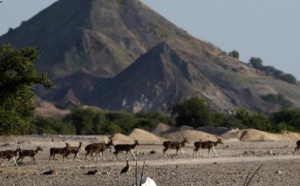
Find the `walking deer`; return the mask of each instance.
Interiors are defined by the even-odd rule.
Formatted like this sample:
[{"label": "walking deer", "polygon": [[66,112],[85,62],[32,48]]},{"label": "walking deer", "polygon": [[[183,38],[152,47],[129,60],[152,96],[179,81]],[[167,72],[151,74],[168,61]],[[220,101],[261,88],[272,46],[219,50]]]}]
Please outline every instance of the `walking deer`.
[{"label": "walking deer", "polygon": [[12,159],[17,167],[18,167],[17,161],[16,161],[15,157],[19,155],[17,154],[22,150],[18,147],[15,151],[11,150],[0,151],[0,158],[3,159],[8,159],[8,162]]},{"label": "walking deer", "polygon": [[198,157],[197,153],[200,148],[204,149],[208,149],[208,158],[210,158],[210,150],[212,149],[214,152],[216,156],[218,156],[216,151],[215,148],[218,144],[223,144],[222,140],[219,138],[220,139],[216,139],[218,140],[214,142],[215,141],[202,141],[200,138],[200,141],[194,143],[195,149],[193,151],[193,157]]},{"label": "walking deer", "polygon": [[293,153],[294,156],[297,150],[298,152],[300,148],[300,141],[299,139],[296,143],[296,147]]},{"label": "walking deer", "polygon": [[50,152],[49,161],[48,161],[49,163],[52,156],[53,160],[55,160],[55,155],[57,154],[61,154],[63,157],[63,161],[64,159],[64,154],[66,153],[67,149],[71,148],[70,147],[69,143],[65,143],[66,146],[63,148],[50,148]]},{"label": "walking deer", "polygon": [[80,162],[79,154],[78,154],[82,146],[82,142],[79,142],[79,145],[76,147],[70,146],[67,148],[66,149],[64,155],[63,153],[63,157],[69,158],[68,157],[69,154],[74,154],[74,158],[73,159],[75,160],[77,156],[77,158]]},{"label": "walking deer", "polygon": [[109,146],[114,146],[114,144],[112,138],[113,137],[109,137],[109,139],[108,143],[92,143],[86,146],[85,149],[86,153],[85,158],[86,161],[87,159],[87,157],[90,153],[90,155],[94,160],[95,162],[96,160],[93,155],[93,153],[97,154],[101,153],[101,156],[100,155],[99,160],[102,155],[103,156],[104,151],[105,151],[109,148],[111,147]]},{"label": "walking deer", "polygon": [[167,141],[163,142],[164,149],[163,150],[163,154],[167,159],[166,152],[169,149],[176,149],[176,155],[178,155],[178,153],[179,149],[184,156],[184,154],[182,148],[184,147],[186,143],[189,143],[188,139],[185,136],[183,140],[184,141],[178,142],[180,141]]},{"label": "walking deer", "polygon": [[127,161],[127,156],[129,151],[133,156],[134,159],[136,159],[135,154],[134,156],[133,149],[137,146],[135,145],[139,145],[139,143],[136,139],[134,142],[134,144],[119,144],[114,146],[115,152],[113,154],[113,160],[115,155],[118,160],[118,156],[117,156],[119,152],[121,152],[125,151],[126,153],[126,159]]},{"label": "walking deer", "polygon": [[21,150],[19,153],[19,159],[18,157],[17,161],[21,161],[19,160],[23,161],[23,159],[27,156],[31,157],[33,162],[36,163],[35,160],[34,156],[39,152],[37,151],[43,151],[43,149],[39,146],[37,146],[36,150]]}]

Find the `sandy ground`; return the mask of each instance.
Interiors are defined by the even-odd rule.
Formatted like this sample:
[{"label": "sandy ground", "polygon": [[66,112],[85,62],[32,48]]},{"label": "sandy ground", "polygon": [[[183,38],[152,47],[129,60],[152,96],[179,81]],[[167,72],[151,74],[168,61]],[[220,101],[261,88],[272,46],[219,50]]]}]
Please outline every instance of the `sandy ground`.
[{"label": "sandy ground", "polygon": [[[132,170],[127,174],[120,174],[120,170],[124,167],[126,158],[125,154],[120,154],[121,160],[113,160],[111,151],[107,151],[104,155],[104,159],[95,162],[91,159],[85,160],[85,154],[84,147],[93,141],[94,137],[71,137],[59,136],[55,137],[51,136],[47,137],[29,136],[26,137],[16,137],[12,139],[2,139],[0,150],[13,149],[20,145],[22,149],[35,149],[37,145],[41,146],[44,151],[40,152],[36,155],[36,164],[33,163],[29,157],[24,158],[24,163],[20,163],[19,168],[15,167],[12,162],[8,163],[3,159],[0,171],[0,185],[31,186],[50,185],[69,186],[92,185],[127,186],[133,186],[136,182],[135,171],[135,165],[138,164],[138,175],[140,176],[142,166],[145,161],[144,176],[151,177],[160,186],[205,186],[209,185],[226,186],[244,185],[248,175],[252,175],[259,166],[262,165],[261,169],[254,176],[249,185],[256,186],[266,186],[270,185],[279,186],[296,186],[300,185],[300,154],[292,155],[295,146],[295,142],[243,142],[235,140],[228,140],[222,145],[218,145],[216,149],[219,156],[217,158],[212,151],[211,158],[207,158],[207,149],[200,149],[200,155],[197,159],[192,157],[193,147],[193,141],[184,148],[184,155],[180,154],[175,157],[175,150],[168,150],[168,159],[164,158],[162,154],[162,145],[140,145],[136,147],[135,152],[138,161],[133,160],[132,155],[128,156]],[[63,147],[65,142],[69,142],[72,146],[77,146],[79,141],[83,141],[83,147],[80,154],[81,161],[74,161],[71,154],[69,159],[63,162],[61,156],[57,156],[58,160],[48,162],[49,152],[50,147]],[[85,175],[89,170],[98,170],[100,174],[92,175]],[[42,173],[51,169],[55,170],[55,174],[51,175],[44,175]],[[157,151],[154,155],[149,153],[153,150]],[[14,144],[12,140],[18,140]]]}]

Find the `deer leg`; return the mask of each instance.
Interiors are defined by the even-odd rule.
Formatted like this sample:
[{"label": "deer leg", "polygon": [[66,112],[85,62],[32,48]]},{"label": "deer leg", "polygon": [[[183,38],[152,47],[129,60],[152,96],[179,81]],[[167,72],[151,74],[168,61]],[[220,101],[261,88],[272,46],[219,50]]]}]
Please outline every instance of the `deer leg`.
[{"label": "deer leg", "polygon": [[[96,161],[100,160],[100,156],[99,152],[96,152],[95,155],[95,161]],[[97,159],[96,155],[99,154],[99,158]]]},{"label": "deer leg", "polygon": [[210,149],[208,149],[208,158],[210,158]]},{"label": "deer leg", "polygon": [[19,158],[15,161],[19,161],[22,157],[23,156],[19,156]]},{"label": "deer leg", "polygon": [[48,163],[50,163],[50,159],[52,155],[50,154],[49,158]]},{"label": "deer leg", "polygon": [[174,155],[178,156],[178,150],[180,149],[176,148],[176,154]]},{"label": "deer leg", "polygon": [[96,161],[97,161],[96,157],[93,156],[93,152],[91,152],[91,156],[95,162]]},{"label": "deer leg", "polygon": [[104,160],[105,160],[103,154],[103,152],[101,152],[100,151],[98,160],[100,160],[101,156],[103,159]]},{"label": "deer leg", "polygon": [[163,150],[163,154],[166,159],[167,159],[167,156],[166,151],[169,149],[166,148],[164,149]]},{"label": "deer leg", "polygon": [[128,151],[126,151],[126,160],[128,160]]},{"label": "deer leg", "polygon": [[293,155],[295,155],[296,151],[300,150],[299,149],[297,146],[294,151]]},{"label": "deer leg", "polygon": [[185,156],[183,150],[181,148],[180,150],[183,156]]},{"label": "deer leg", "polygon": [[132,150],[130,150],[131,154],[132,154],[134,159],[136,160],[136,158]]},{"label": "deer leg", "polygon": [[81,162],[80,158],[79,153],[76,153],[74,157],[74,159],[77,157],[78,162]]},{"label": "deer leg", "polygon": [[116,159],[119,160],[118,157],[118,152],[116,150],[113,154],[113,160],[115,155],[116,157]]},{"label": "deer leg", "polygon": [[54,152],[53,156],[53,160],[55,160],[55,156],[56,154]]},{"label": "deer leg", "polygon": [[[11,158],[14,162],[17,167],[18,167],[18,165],[14,156],[13,158]],[[10,161],[10,160],[9,159],[9,161]]]},{"label": "deer leg", "polygon": [[218,155],[216,151],[213,147],[212,149],[214,152],[217,157]]},{"label": "deer leg", "polygon": [[295,155],[296,149],[297,149],[296,147],[293,153],[293,155]]}]

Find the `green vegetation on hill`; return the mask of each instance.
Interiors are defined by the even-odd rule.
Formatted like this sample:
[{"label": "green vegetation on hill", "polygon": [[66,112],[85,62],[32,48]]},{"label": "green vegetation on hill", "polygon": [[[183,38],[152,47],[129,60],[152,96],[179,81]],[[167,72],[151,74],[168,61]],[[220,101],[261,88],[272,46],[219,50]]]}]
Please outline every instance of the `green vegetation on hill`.
[{"label": "green vegetation on hill", "polygon": [[263,63],[262,59],[253,57],[249,59],[249,65],[250,65],[254,68],[266,73],[268,75],[286,82],[293,84],[297,84],[297,79],[291,74],[287,74],[280,70],[279,70],[272,66],[264,66]]},{"label": "green vegetation on hill", "polygon": [[149,130],[157,125],[160,121],[161,122],[172,124],[171,118],[163,113],[157,112],[133,114],[125,112],[112,112],[89,108],[75,108],[77,109],[72,109],[71,113],[63,117],[59,117],[55,118],[51,117],[37,117],[28,131],[29,134],[69,134],[86,135],[107,134],[124,133],[128,133],[133,130],[131,129],[138,128]]},{"label": "green vegetation on hill", "polygon": [[252,128],[264,131],[273,132],[279,132],[283,130],[296,131],[300,131],[300,111],[298,110],[283,108],[278,112],[267,115],[260,113],[252,113],[244,109],[239,109],[230,114],[218,113],[208,108],[203,100],[197,97],[191,97],[193,98],[176,103],[172,110],[172,115],[167,115],[160,112],[152,112],[135,114],[124,112],[112,112],[88,108],[79,108],[73,109],[71,113],[61,118],[45,118],[37,117],[35,121],[28,132],[30,134],[67,134],[88,135],[105,134],[128,133],[135,128],[140,128],[148,131],[155,127],[158,123],[163,123],[174,126],[188,125],[196,128],[206,126],[219,127],[238,128],[243,129],[248,128]]}]

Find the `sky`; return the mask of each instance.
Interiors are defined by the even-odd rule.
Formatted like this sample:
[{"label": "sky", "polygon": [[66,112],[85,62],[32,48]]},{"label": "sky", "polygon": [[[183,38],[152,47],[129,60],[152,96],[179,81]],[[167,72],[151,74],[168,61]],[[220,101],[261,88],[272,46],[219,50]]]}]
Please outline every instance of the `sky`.
[{"label": "sky", "polygon": [[[184,0],[141,0],[141,1],[179,27],[185,30],[196,38],[209,42],[227,52],[234,50],[238,51],[240,56],[240,60],[247,63],[251,57],[258,57],[262,59],[265,66],[269,65],[293,75],[300,81],[300,25],[298,21],[300,14],[300,0],[289,0],[288,2],[281,0],[264,1],[258,0]],[[0,35],[5,34],[9,28],[17,28],[22,22],[27,20],[56,1],[57,0],[4,0],[0,5]]]}]

